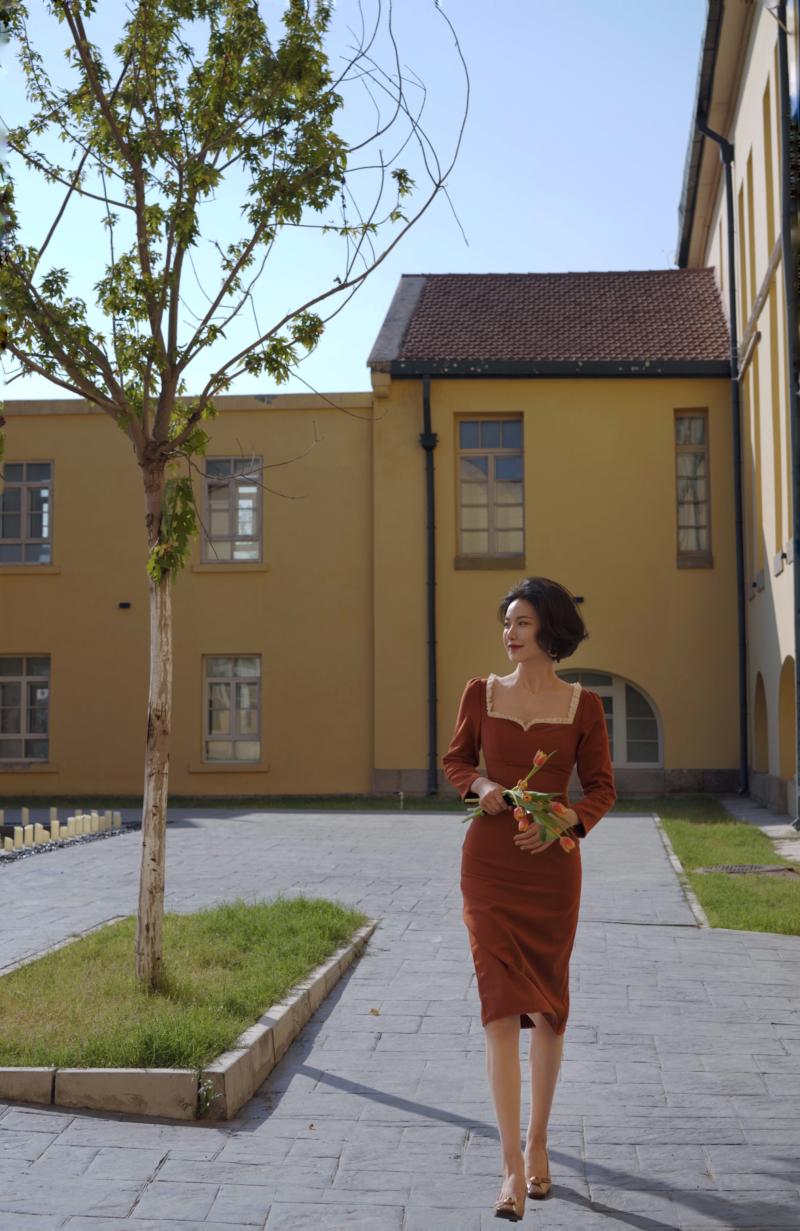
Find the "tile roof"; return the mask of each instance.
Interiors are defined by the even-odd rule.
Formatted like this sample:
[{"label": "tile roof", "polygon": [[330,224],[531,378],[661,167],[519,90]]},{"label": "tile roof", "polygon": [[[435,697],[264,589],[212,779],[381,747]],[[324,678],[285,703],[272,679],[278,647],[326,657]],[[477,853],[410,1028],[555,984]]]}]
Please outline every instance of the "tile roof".
[{"label": "tile roof", "polygon": [[709,374],[726,375],[730,356],[727,324],[713,268],[708,268],[542,273],[404,275],[367,363],[375,369],[410,375],[426,366],[445,375],[452,364],[468,372],[510,370],[572,371],[576,365],[587,365],[586,375],[595,369],[636,375],[643,365],[652,365],[651,374],[704,370]]}]

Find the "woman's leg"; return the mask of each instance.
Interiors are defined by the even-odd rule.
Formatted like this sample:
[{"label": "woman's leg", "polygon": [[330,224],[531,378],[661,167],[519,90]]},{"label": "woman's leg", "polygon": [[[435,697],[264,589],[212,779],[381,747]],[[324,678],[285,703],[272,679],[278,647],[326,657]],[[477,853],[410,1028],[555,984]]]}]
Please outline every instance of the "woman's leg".
[{"label": "woman's leg", "polygon": [[560,1067],[565,1035],[556,1033],[541,1012],[530,1013],[536,1027],[530,1031],[529,1063],[531,1087],[531,1113],[526,1137],[525,1158],[526,1177],[547,1175],[547,1157],[545,1152],[548,1123]]},{"label": "woman's leg", "polygon": [[521,1080],[519,1050],[520,1019],[518,1013],[489,1022],[485,1027],[487,1072],[499,1130],[504,1179],[500,1197],[513,1196],[519,1203],[525,1192],[524,1162],[521,1146]]}]

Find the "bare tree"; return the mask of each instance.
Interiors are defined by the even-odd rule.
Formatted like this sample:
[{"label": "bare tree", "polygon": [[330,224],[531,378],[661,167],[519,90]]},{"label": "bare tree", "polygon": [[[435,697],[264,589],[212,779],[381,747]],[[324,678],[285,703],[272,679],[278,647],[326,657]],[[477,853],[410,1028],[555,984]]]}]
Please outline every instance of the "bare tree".
[{"label": "bare tree", "polygon": [[[209,441],[203,425],[216,414],[214,399],[244,373],[286,381],[301,355],[316,347],[326,325],[443,191],[461,142],[468,98],[466,69],[452,26],[436,0],[432,10],[446,25],[465,76],[465,106],[454,124],[453,153],[443,166],[422,124],[426,90],[400,63],[391,3],[378,0],[369,28],[358,3],[359,28],[338,72],[325,48],[332,15],[328,0],[286,0],[274,36],[253,0],[130,0],[116,45],[105,53],[89,38],[97,0],[44,0],[35,27],[22,3],[5,8],[9,32],[24,72],[32,114],[25,124],[7,129],[8,161],[2,168],[3,242],[0,287],[6,318],[3,340],[16,376],[35,373],[106,411],[129,439],[143,478],[150,619],[150,669],[146,738],[136,970],[140,985],[152,989],[160,984],[172,682],[172,583],[188,556],[199,523],[190,472]],[[298,228],[329,235],[341,249],[341,272],[302,303],[289,303],[265,329],[258,324],[255,289],[280,238]],[[43,259],[73,197],[96,210],[109,250],[92,305],[70,291],[76,267],[44,267]],[[240,190],[239,234],[227,243],[214,242],[217,282],[210,291],[187,279],[210,205],[224,185]],[[17,210],[13,169],[62,194],[46,236],[32,244]],[[347,117],[345,95],[363,86],[374,103],[376,121],[365,139],[348,143],[336,130]],[[187,394],[187,374],[227,343],[227,332],[246,307],[252,311],[254,327],[211,371],[198,393]],[[66,40],[68,83],[56,83],[37,45],[47,22]],[[423,170],[424,188],[410,174],[408,159]],[[378,62],[378,44],[388,47],[388,67]],[[333,223],[324,211],[338,209]]]}]

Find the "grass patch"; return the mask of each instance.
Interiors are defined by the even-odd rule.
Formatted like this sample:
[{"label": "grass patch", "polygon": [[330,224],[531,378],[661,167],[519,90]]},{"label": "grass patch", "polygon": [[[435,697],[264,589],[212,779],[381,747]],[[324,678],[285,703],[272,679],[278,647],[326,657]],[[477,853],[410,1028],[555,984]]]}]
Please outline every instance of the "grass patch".
[{"label": "grass patch", "polygon": [[778,854],[770,838],[757,827],[732,817],[714,796],[697,794],[616,801],[614,812],[655,812],[660,816],[666,832],[690,883],[712,926],[760,932],[800,935],[800,878],[754,874],[700,873],[694,871],[697,867],[721,864],[757,864],[797,867],[797,863]]},{"label": "grass patch", "polygon": [[112,1067],[201,1067],[232,1046],[241,1033],[369,921],[367,915],[333,901],[302,896],[250,903],[240,899],[191,914],[166,913],[164,920],[164,980],[157,993],[142,993],[135,981],[135,916],[127,917],[0,978],[0,1066]]}]

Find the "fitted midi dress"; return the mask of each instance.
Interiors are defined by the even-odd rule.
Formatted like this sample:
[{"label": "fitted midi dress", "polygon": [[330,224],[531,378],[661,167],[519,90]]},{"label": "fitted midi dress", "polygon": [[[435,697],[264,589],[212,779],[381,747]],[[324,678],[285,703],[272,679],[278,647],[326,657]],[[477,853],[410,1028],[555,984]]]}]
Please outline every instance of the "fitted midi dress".
[{"label": "fitted midi dress", "polygon": [[[463,843],[460,876],[464,922],[468,931],[481,1007],[481,1024],[519,1013],[521,1028],[535,1027],[531,1012],[541,1012],[557,1034],[565,1033],[569,1009],[569,964],[578,922],[582,880],[581,843],[617,798],[602,697],[575,681],[567,716],[529,722],[503,715],[495,709],[492,673],[486,678],[471,678],[463,691],[452,741],[442,761],[446,777],[464,799],[476,777],[485,776],[504,787],[512,787],[529,773],[537,751],[556,754],[528,780],[531,789],[550,793],[577,813],[578,821],[568,831],[577,841],[571,852],[564,850],[556,839],[535,855],[521,848],[512,840],[519,830],[510,807],[495,815],[481,814],[471,821]],[[584,794],[571,804],[566,790],[575,764]],[[478,768],[482,749],[486,775]]]}]

